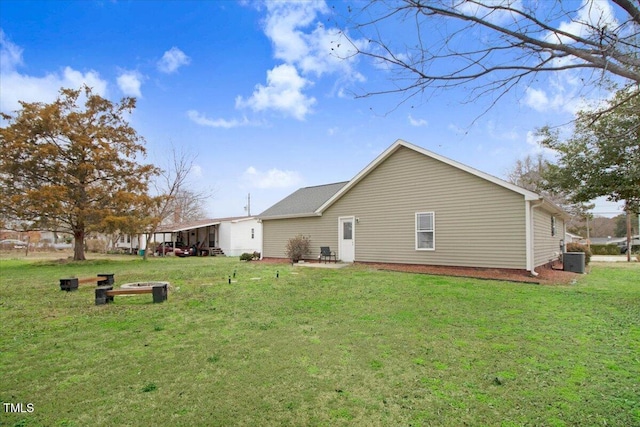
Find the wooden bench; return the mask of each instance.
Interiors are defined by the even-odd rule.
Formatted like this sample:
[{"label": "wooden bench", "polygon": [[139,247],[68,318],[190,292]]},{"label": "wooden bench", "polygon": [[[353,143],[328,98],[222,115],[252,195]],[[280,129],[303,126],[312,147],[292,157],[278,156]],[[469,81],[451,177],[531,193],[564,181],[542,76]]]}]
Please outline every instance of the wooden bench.
[{"label": "wooden bench", "polygon": [[113,289],[112,285],[98,286],[95,290],[95,305],[102,305],[113,301],[115,296],[120,295],[152,294],[154,303],[160,303],[167,300],[168,294],[168,286],[166,282],[162,284],[156,284],[146,287]]},{"label": "wooden bench", "polygon": [[112,285],[114,284],[114,273],[109,273],[107,274],[99,274],[94,278],[72,278],[60,279],[60,289],[69,292],[69,291],[78,290],[79,284],[90,283],[95,282],[97,286]]}]

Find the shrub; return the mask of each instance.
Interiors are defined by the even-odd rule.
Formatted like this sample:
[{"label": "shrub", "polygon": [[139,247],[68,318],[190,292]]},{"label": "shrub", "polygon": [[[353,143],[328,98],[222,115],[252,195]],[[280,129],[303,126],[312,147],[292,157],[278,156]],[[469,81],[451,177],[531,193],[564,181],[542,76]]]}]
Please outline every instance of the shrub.
[{"label": "shrub", "polygon": [[243,261],[252,261],[253,259],[253,254],[247,253],[243,253],[242,255],[241,253],[240,260]]},{"label": "shrub", "polygon": [[593,255],[620,255],[620,247],[614,244],[592,244],[590,248]]},{"label": "shrub", "polygon": [[102,239],[94,238],[92,239],[87,239],[86,242],[86,247],[87,251],[95,253],[99,253],[106,252],[106,241]]},{"label": "shrub", "polygon": [[571,242],[573,243],[568,243],[566,246],[566,251],[569,252],[584,252],[585,254],[585,264],[588,265],[592,254],[589,250],[587,246],[577,243],[575,243]]},{"label": "shrub", "polygon": [[310,242],[308,238],[302,235],[298,235],[290,239],[289,239],[286,245],[285,252],[288,257],[293,261],[291,262],[297,262],[310,252]]}]

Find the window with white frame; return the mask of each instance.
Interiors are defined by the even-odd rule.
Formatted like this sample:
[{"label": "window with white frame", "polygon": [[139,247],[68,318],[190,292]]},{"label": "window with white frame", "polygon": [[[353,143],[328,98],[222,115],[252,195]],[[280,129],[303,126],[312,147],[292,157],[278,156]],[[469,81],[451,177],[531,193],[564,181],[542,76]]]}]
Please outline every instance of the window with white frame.
[{"label": "window with white frame", "polygon": [[423,212],[421,213],[416,213],[416,250],[435,250],[435,216],[434,212]]}]

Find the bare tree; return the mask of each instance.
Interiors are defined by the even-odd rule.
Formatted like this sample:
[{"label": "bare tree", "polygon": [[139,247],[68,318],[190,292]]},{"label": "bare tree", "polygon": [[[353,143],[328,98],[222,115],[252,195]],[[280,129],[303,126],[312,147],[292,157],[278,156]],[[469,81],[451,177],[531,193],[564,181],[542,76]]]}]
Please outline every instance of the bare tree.
[{"label": "bare tree", "polygon": [[392,82],[389,88],[365,93],[360,97],[389,93],[400,93],[407,99],[428,89],[463,87],[469,91],[469,102],[491,93],[491,106],[517,85],[531,83],[541,73],[575,70],[588,71],[580,74],[585,86],[616,78],[626,84],[640,84],[640,8],[637,1],[621,0],[544,1],[474,0],[409,0],[395,1],[373,0],[360,10],[351,9],[350,24],[345,33],[362,36],[366,42],[352,36],[350,40],[357,54],[370,58],[390,69]]},{"label": "bare tree", "polygon": [[579,203],[572,202],[569,194],[565,191],[550,184],[546,176],[553,165],[541,153],[535,156],[528,155],[521,159],[517,160],[513,167],[507,173],[507,181],[526,189],[542,195],[556,205],[561,207],[566,211],[572,215],[571,219],[567,225],[573,227],[584,218],[589,215],[589,211],[594,208],[595,204]]},{"label": "bare tree", "polygon": [[161,171],[157,180],[151,183],[156,195],[152,198],[147,218],[147,228],[145,259],[147,258],[150,243],[159,226],[164,223],[174,222],[177,218],[177,222],[187,219],[194,219],[203,214],[204,201],[211,196],[211,192],[187,190],[188,179],[194,167],[195,156],[179,151],[174,148],[171,152],[171,157],[166,168]]},{"label": "bare tree", "polygon": [[211,195],[207,192],[195,192],[190,190],[182,189],[174,196],[170,210],[173,213],[167,220],[171,219],[180,221],[192,221],[204,218],[206,214],[205,211],[205,201]]},{"label": "bare tree", "polygon": [[513,167],[507,172],[507,179],[509,182],[531,191],[540,193],[544,190],[543,181],[543,172],[548,166],[549,162],[540,154],[536,155],[537,156],[527,155],[525,158],[517,160]]}]

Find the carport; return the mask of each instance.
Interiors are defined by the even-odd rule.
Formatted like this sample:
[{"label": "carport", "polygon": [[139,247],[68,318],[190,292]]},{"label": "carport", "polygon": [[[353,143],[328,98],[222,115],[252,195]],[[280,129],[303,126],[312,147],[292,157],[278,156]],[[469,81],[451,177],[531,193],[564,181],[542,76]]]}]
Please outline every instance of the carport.
[{"label": "carport", "polygon": [[223,255],[224,253],[219,246],[219,226],[221,222],[218,220],[199,220],[164,226],[159,227],[154,236],[155,243],[171,242],[173,247],[180,246],[190,247],[197,246],[199,249],[199,254],[214,255]]}]

